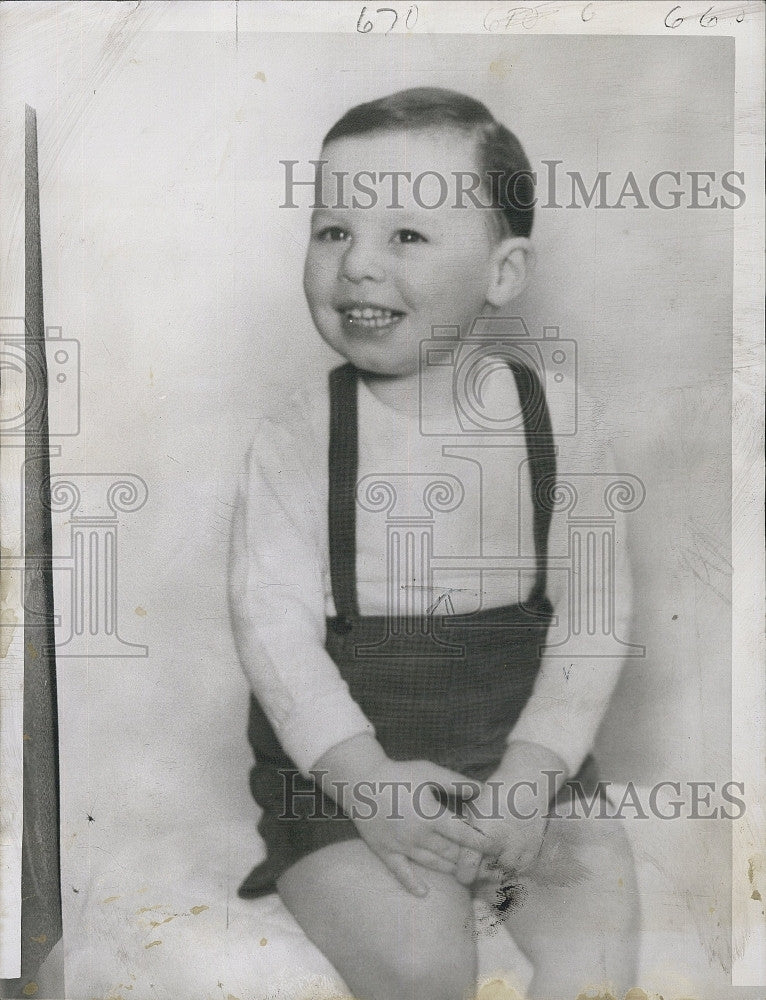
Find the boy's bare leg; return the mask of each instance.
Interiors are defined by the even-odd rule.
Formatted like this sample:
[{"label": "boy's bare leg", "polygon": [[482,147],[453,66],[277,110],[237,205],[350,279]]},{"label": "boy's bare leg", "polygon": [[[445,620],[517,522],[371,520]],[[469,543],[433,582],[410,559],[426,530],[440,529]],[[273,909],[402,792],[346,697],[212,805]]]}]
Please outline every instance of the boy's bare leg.
[{"label": "boy's bare leg", "polygon": [[470,892],[451,876],[418,867],[431,890],[422,899],[408,893],[362,840],[353,840],[330,845],[296,862],[278,881],[279,895],[309,937],[336,968],[357,1000],[467,1000],[475,995],[477,973],[473,909]]},{"label": "boy's bare leg", "polygon": [[[573,1000],[587,989],[609,991],[620,1000],[636,983],[639,917],[637,888],[633,860],[624,828],[624,820],[590,818],[553,820],[549,829],[554,836],[562,836],[567,847],[579,862],[582,881],[567,887],[542,885],[537,881],[519,879],[518,903],[507,910],[506,927],[520,949],[533,965],[534,975],[528,994],[529,1000]],[[562,808],[558,810],[562,815],[569,810]]]}]

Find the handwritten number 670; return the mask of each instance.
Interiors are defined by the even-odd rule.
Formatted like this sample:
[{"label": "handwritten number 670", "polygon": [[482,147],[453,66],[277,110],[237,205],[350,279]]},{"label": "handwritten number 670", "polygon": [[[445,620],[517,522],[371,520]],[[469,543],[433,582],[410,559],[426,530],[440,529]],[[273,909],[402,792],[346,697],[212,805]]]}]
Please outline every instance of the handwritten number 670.
[{"label": "handwritten number 670", "polygon": [[[373,30],[374,24],[369,18],[364,19],[368,9],[365,5],[361,10],[357,24],[357,31],[361,33],[367,33]],[[399,14],[395,9],[382,7],[376,9],[375,14],[387,14],[391,15],[391,22],[385,33],[390,33],[396,25],[399,19]],[[409,31],[414,27],[418,19],[418,10],[417,5],[411,5],[408,10],[405,19],[405,26]]]}]

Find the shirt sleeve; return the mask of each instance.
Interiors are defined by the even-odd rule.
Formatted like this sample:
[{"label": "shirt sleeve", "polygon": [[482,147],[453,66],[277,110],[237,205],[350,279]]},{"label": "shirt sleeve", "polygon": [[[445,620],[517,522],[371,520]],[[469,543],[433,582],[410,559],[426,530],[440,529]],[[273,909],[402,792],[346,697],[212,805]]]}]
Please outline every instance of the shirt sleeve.
[{"label": "shirt sleeve", "polygon": [[229,601],[235,644],[245,673],[284,750],[305,775],[327,749],[355,735],[375,732],[372,725],[353,698],[334,661],[325,650],[325,592],[318,517],[326,516],[316,491],[297,457],[299,450],[283,428],[271,421],[264,421],[250,446],[240,475],[235,500],[229,559]]},{"label": "shirt sleeve", "polygon": [[[543,653],[540,668],[532,694],[508,737],[508,741],[519,740],[538,744],[553,751],[565,763],[569,777],[574,776],[590,752],[623,667],[623,658],[619,656],[575,656],[570,658]],[[579,477],[578,489],[585,494],[590,490],[600,497],[605,482],[616,475],[612,450],[598,431],[598,410],[587,397],[581,400],[586,430],[580,441],[563,442],[559,437],[560,450],[557,477],[566,479],[567,473],[591,473],[584,479]],[[624,514],[616,513],[614,517],[614,567],[613,584],[614,632],[619,639],[626,640],[630,633],[632,613],[632,578],[629,562]],[[564,637],[568,630],[569,601],[568,584],[569,570],[548,568],[548,593],[554,608],[554,614],[562,623]],[[553,512],[548,549],[549,556],[568,552],[568,522],[566,513]]]}]

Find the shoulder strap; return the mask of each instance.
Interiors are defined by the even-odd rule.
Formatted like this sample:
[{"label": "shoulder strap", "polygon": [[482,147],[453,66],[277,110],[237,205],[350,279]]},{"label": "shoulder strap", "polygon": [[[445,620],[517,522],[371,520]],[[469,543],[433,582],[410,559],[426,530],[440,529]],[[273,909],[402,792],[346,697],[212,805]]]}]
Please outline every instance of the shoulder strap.
[{"label": "shoulder strap", "polygon": [[514,376],[521,404],[527,450],[530,463],[534,542],[537,565],[536,579],[533,596],[542,596],[545,592],[547,575],[546,562],[548,538],[552,514],[552,506],[543,502],[543,495],[551,495],[556,475],[555,444],[550,416],[543,388],[537,373],[532,368],[513,361],[510,366]]},{"label": "shoulder strap", "polygon": [[[329,376],[330,412],[328,518],[331,585],[337,615],[341,617],[358,615],[356,584],[356,484],[358,469],[357,372],[353,365],[347,363],[331,371]],[[543,502],[543,495],[550,495],[556,475],[555,447],[549,411],[540,379],[533,369],[513,361],[510,366],[514,376],[521,404],[527,450],[530,463],[534,545],[537,559],[537,572],[533,595],[543,595],[546,587],[546,552],[552,512],[551,505]]]},{"label": "shoulder strap", "polygon": [[358,614],[356,586],[356,486],[358,463],[357,394],[357,371],[352,364],[347,363],[331,371],[329,377],[330,409],[328,521],[330,567],[332,591],[337,615],[341,617]]}]

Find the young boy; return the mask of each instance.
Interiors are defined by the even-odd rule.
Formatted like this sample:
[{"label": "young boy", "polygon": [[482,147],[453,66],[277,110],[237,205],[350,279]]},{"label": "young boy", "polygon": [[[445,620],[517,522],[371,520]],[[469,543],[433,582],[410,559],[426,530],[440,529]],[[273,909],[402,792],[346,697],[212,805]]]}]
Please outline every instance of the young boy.
[{"label": "young boy", "polygon": [[[268,855],[240,888],[246,897],[276,890],[359,1000],[465,1000],[476,993],[474,896],[483,896],[505,912],[506,927],[535,970],[528,997],[543,1000],[574,997],[585,988],[609,988],[619,996],[633,984],[636,925],[635,887],[630,854],[618,820],[546,819],[550,796],[560,816],[574,796],[569,778],[594,788],[590,747],[618,675],[618,661],[563,661],[544,652],[549,625],[568,616],[567,573],[548,568],[548,551],[567,552],[565,519],[552,502],[557,460],[574,472],[590,472],[601,458],[577,436],[554,438],[565,398],[558,374],[552,395],[517,347],[480,346],[481,375],[457,398],[455,356],[471,348],[477,319],[507,316],[531,269],[532,190],[528,162],[517,140],[478,101],[450,91],[419,87],[352,109],[329,131],[322,148],[323,190],[313,212],[303,285],[318,334],[347,362],[331,374],[328,390],[308,390],[263,423],[249,451],[238,496],[231,550],[230,596],[235,640],[253,689],[249,733],[257,761],[250,777]],[[340,190],[342,180],[387,181],[374,198]],[[629,578],[619,546],[614,572],[622,609]],[[472,404],[487,418],[466,430],[455,413],[468,414]],[[510,439],[481,435],[499,425],[512,427]],[[580,399],[579,421],[586,432],[592,419]]]}]

